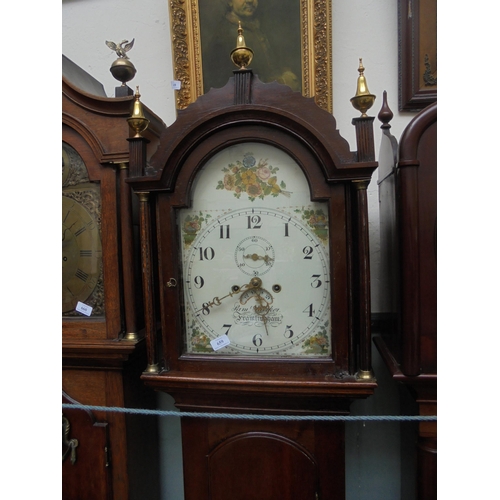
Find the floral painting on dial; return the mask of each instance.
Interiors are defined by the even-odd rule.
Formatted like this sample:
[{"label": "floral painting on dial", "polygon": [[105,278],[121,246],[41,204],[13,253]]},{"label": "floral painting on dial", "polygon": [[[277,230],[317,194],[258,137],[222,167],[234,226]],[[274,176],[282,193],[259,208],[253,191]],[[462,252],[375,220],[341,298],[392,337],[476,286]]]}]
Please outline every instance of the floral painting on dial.
[{"label": "floral painting on dial", "polygon": [[184,220],[182,225],[182,229],[183,237],[185,245],[189,246],[193,242],[197,235],[203,224],[207,224],[212,215],[208,214],[204,214],[200,211],[198,215],[188,215]]},{"label": "floral painting on dial", "polygon": [[258,198],[262,199],[270,195],[274,197],[281,195],[290,197],[291,193],[286,190],[286,185],[283,180],[279,181],[277,176],[278,168],[270,165],[267,159],[260,159],[257,161],[252,152],[248,152],[243,155],[243,159],[230,164],[222,169],[225,175],[223,179],[218,181],[217,189],[232,191],[236,198],[240,198],[242,194],[246,194],[249,200],[253,201]]},{"label": "floral painting on dial", "polygon": [[326,321],[322,327],[315,333],[308,338],[303,344],[303,348],[306,354],[327,354],[329,345],[328,330],[328,321]]},{"label": "floral painting on dial", "polygon": [[302,208],[302,210],[298,209],[294,212],[301,214],[303,220],[306,221],[309,226],[323,243],[327,243],[328,231],[328,221],[326,215],[322,209],[308,209]]}]

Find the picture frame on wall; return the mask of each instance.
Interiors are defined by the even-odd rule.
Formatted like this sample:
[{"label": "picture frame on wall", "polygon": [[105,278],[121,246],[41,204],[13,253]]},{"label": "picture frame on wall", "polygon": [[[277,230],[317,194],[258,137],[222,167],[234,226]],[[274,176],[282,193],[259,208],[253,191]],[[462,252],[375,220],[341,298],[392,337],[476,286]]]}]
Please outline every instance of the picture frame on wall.
[{"label": "picture frame on wall", "polygon": [[437,100],[437,0],[398,0],[399,42],[399,111],[418,111]]},{"label": "picture frame on wall", "polygon": [[271,0],[246,2],[242,0],[169,0],[174,77],[177,82],[176,107],[181,110],[211,89],[224,86],[237,68],[230,59],[230,53],[235,47],[238,34],[238,20],[241,20],[246,45],[253,50],[254,56],[249,68],[265,83],[276,81],[283,83],[307,97],[314,97],[316,104],[332,113],[332,85],[331,0]]}]

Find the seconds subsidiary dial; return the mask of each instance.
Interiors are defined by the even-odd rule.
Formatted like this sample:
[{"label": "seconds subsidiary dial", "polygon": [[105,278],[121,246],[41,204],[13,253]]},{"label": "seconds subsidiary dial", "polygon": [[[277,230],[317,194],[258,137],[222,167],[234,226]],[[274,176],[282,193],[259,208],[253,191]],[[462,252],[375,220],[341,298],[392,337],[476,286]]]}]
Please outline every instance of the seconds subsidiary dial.
[{"label": "seconds subsidiary dial", "polygon": [[[312,228],[297,218],[277,209],[250,207],[225,213],[199,230],[184,259],[186,341],[188,352],[215,353],[225,355],[256,355],[317,356],[330,355],[330,279],[327,250]],[[210,341],[219,338],[226,334],[230,345],[215,352]]]}]

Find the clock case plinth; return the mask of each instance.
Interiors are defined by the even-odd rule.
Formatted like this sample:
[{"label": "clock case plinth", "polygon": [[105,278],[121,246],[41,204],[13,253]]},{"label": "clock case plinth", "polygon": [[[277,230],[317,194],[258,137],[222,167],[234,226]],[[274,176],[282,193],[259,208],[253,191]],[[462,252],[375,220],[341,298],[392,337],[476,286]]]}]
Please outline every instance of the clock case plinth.
[{"label": "clock case plinth", "polygon": [[[178,119],[161,135],[158,149],[147,164],[140,153],[131,158],[131,176],[127,181],[138,195],[141,204],[142,266],[145,297],[149,368],[141,377],[146,385],[171,394],[181,411],[240,412],[282,414],[347,414],[353,399],[369,397],[377,386],[371,368],[370,294],[367,197],[366,190],[376,166],[373,139],[373,117],[354,118],[359,151],[350,151],[349,144],[339,134],[334,117],[316,105],[313,100],[278,83],[264,84],[249,70],[237,70],[224,88],[211,90],[178,114]],[[208,357],[183,352],[182,278],[175,209],[189,206],[191,187],[198,171],[216,153],[229,146],[243,142],[261,142],[281,149],[293,158],[302,169],[309,185],[312,200],[327,202],[329,213],[332,326],[332,357],[313,359]],[[241,447],[236,443],[229,457],[241,456],[244,463],[251,465],[252,439],[260,432],[272,436],[270,454],[300,450],[312,460],[319,481],[314,488],[320,498],[344,498],[344,428],[342,422],[315,423],[307,422],[238,423],[223,419],[182,419],[184,470],[191,477],[185,484],[186,499],[207,498],[207,484],[212,481],[219,465],[219,445],[242,436]],[[240,479],[225,479],[225,491],[242,484],[240,475]],[[281,439],[296,443],[283,452]],[[291,467],[287,473],[292,485],[295,475]],[[230,498],[229,494],[221,493],[213,498]],[[138,138],[135,147],[142,147]]]}]

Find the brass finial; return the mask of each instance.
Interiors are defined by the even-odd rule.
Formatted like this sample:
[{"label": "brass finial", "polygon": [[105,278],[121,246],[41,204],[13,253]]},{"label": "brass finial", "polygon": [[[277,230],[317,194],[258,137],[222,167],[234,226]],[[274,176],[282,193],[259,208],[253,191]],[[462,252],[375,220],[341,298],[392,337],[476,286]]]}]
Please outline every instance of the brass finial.
[{"label": "brass finial", "polygon": [[354,108],[362,113],[361,117],[367,117],[366,112],[373,106],[376,96],[370,93],[367,86],[366,81],[364,74],[364,69],[362,62],[362,57],[359,60],[359,69],[358,67],[359,76],[357,82],[357,88],[356,95],[352,98],[350,100]]},{"label": "brass finial", "polygon": [[243,34],[243,30],[241,26],[241,22],[239,20],[238,34],[237,39],[236,48],[232,50],[230,56],[233,63],[241,69],[245,69],[249,65],[252,60],[253,56],[253,50],[246,46]]},{"label": "brass finial", "polygon": [[136,73],[136,69],[135,67],[126,54],[133,46],[135,38],[130,42],[123,40],[118,44],[111,41],[107,41],[105,42],[108,47],[115,52],[118,57],[111,65],[110,70],[114,78],[121,82],[124,87],[127,82],[133,79]]},{"label": "brass finial", "polygon": [[130,126],[135,132],[135,138],[139,138],[142,137],[141,134],[147,128],[149,124],[149,120],[145,117],[142,104],[140,100],[139,86],[136,87],[135,97],[131,116],[127,120]]}]

